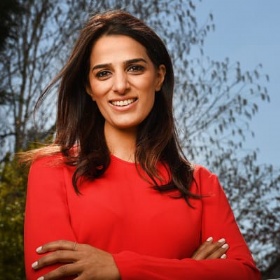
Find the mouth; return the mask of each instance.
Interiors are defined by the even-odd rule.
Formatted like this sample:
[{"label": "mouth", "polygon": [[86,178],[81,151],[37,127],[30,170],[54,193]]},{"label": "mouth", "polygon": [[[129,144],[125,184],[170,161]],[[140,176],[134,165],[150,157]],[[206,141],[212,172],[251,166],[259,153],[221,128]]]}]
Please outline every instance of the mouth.
[{"label": "mouth", "polygon": [[136,98],[129,98],[131,99],[122,100],[114,101],[110,101],[110,102],[113,106],[122,107],[127,106],[133,103],[138,99]]}]

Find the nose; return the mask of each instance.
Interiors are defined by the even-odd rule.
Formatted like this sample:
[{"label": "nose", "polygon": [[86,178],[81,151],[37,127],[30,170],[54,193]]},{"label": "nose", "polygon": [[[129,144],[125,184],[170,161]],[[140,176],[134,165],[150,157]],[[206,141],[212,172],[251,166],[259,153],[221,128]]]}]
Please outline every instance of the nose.
[{"label": "nose", "polygon": [[127,90],[129,87],[129,85],[126,73],[122,71],[121,72],[115,73],[113,83],[113,87],[112,87],[114,92],[120,94],[125,94]]}]

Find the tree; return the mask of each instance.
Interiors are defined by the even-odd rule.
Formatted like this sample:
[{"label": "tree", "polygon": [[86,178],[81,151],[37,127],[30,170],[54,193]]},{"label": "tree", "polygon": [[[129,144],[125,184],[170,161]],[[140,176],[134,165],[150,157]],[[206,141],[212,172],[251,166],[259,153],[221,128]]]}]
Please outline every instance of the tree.
[{"label": "tree", "polygon": [[18,25],[18,23],[16,19],[16,16],[20,14],[22,12],[22,8],[17,0],[2,0],[0,3],[0,31],[1,29],[0,38],[0,51],[4,48],[7,38],[12,37],[15,35],[12,33],[13,29],[12,27],[14,27]]},{"label": "tree", "polygon": [[44,1],[40,1],[26,0],[28,1],[18,1],[24,12],[17,17],[17,25],[11,27],[11,32],[15,35],[7,38],[5,50],[0,53],[0,68],[1,74],[0,78],[1,84],[0,88],[1,96],[0,109],[1,107],[0,146],[2,147],[0,155],[0,162],[4,159],[6,151],[14,153],[27,147],[27,143],[34,141],[49,133],[52,128],[54,121],[53,114],[54,116],[53,108],[49,108],[47,105],[38,112],[38,120],[35,125],[32,119],[33,109],[40,93],[45,86],[47,81],[51,79],[58,70],[64,57],[68,53],[69,46],[74,39],[71,35],[77,27],[77,20],[81,14],[77,13],[83,8],[84,1],[70,1],[61,2],[48,0]]},{"label": "tree", "polygon": [[[14,38],[15,34],[13,32],[14,28],[18,25],[18,23],[16,19],[16,16],[20,15],[22,11],[22,7],[19,4],[17,0],[4,0],[0,2],[0,53],[5,47],[6,41],[10,38]],[[4,94],[5,93],[1,91],[1,86],[0,88],[0,105],[4,103],[5,101]]]},{"label": "tree", "polygon": [[[280,230],[279,215],[280,208],[279,203],[280,199],[279,195],[280,187],[280,173],[278,169],[270,165],[265,165],[259,166],[255,164],[256,160],[256,153],[247,154],[239,159],[234,158],[232,151],[223,156],[217,163],[216,169],[219,170],[220,178],[226,188],[226,192],[231,201],[232,206],[237,220],[246,240],[249,244],[251,250],[260,269],[266,277],[265,279],[278,276],[272,273],[277,266],[276,260],[279,259],[279,253],[277,249],[280,243],[279,232]],[[280,268],[278,261],[278,269]]]},{"label": "tree", "polygon": [[[123,8],[144,20],[160,35],[166,43],[174,62],[176,79],[176,90],[174,102],[174,109],[178,124],[179,132],[186,156],[191,160],[203,163],[218,175],[227,193],[242,231],[253,253],[259,267],[264,271],[269,270],[279,258],[279,220],[276,215],[279,211],[279,193],[280,171],[271,165],[260,166],[256,163],[257,151],[243,151],[243,144],[250,128],[250,120],[258,111],[257,100],[269,101],[269,95],[265,87],[268,80],[260,65],[251,71],[243,71],[239,62],[232,63],[229,58],[222,61],[214,61],[204,55],[203,50],[204,41],[208,33],[215,29],[213,17],[211,13],[202,26],[198,24],[195,13],[199,1],[189,0],[166,1],[162,0],[150,1],[106,0],[102,1],[86,0],[77,2],[73,0],[55,1],[21,1],[26,11],[20,16],[20,26],[15,28],[18,40],[8,39],[9,48],[0,54],[1,92],[5,98],[0,107],[3,111],[1,121],[5,115],[5,122],[0,127],[0,136],[2,148],[2,172],[0,178],[13,182],[14,173],[6,171],[15,166],[11,163],[14,158],[5,156],[26,148],[30,142],[44,139],[46,135],[50,135],[54,124],[54,106],[48,106],[50,100],[46,100],[43,109],[37,113],[36,127],[32,121],[32,109],[41,90],[60,67],[75,38],[71,36],[80,28],[89,11],[97,12],[115,8]],[[1,199],[5,198],[9,185],[6,183],[1,185]],[[196,58],[192,59],[190,54],[196,51]],[[19,187],[21,194],[25,189]],[[8,219],[3,219],[6,226]],[[12,194],[16,191],[10,188]],[[8,194],[11,198],[17,196]]]}]

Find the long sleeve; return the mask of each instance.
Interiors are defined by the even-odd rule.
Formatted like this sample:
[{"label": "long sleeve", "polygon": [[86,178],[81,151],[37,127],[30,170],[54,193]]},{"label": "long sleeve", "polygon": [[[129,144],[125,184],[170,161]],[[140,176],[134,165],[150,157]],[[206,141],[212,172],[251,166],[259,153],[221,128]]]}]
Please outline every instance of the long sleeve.
[{"label": "long sleeve", "polygon": [[36,271],[31,268],[31,264],[36,261],[39,257],[35,250],[40,246],[48,242],[56,240],[75,240],[75,237],[71,227],[70,219],[63,172],[63,168],[56,167],[52,168],[49,166],[50,162],[47,158],[36,161],[32,166],[29,173],[27,194],[25,220],[24,237],[24,248],[25,258],[26,276],[28,280],[36,279],[49,271],[53,270],[56,266],[50,266],[39,271]]},{"label": "long sleeve", "polygon": [[170,259],[154,257],[139,254],[129,251],[124,251],[113,255],[123,280],[168,280],[172,279],[181,280],[185,279],[198,280],[204,279],[205,280],[253,280],[260,279],[259,271],[256,268],[246,244],[240,232],[229,204],[216,176],[212,174],[207,170],[201,167],[197,167],[195,174],[196,185],[200,194],[204,195],[202,202],[202,226],[201,239],[204,240],[211,236],[216,240],[221,238],[225,238],[230,247],[227,253],[227,259],[205,260],[197,261],[190,258],[176,259]]}]

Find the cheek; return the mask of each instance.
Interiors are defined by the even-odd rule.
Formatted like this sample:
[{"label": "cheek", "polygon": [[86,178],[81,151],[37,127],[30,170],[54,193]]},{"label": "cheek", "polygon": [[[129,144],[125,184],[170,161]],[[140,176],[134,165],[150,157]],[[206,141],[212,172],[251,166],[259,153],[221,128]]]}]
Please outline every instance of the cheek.
[{"label": "cheek", "polygon": [[106,94],[104,94],[101,92],[95,89],[95,91],[91,93],[92,100],[96,102],[98,107],[102,106],[102,104],[107,103]]},{"label": "cheek", "polygon": [[106,81],[100,82],[96,81],[92,81],[91,80],[89,90],[90,88],[91,96],[92,96],[96,99],[101,98],[103,96],[109,91],[111,86],[109,82],[104,82]]}]

